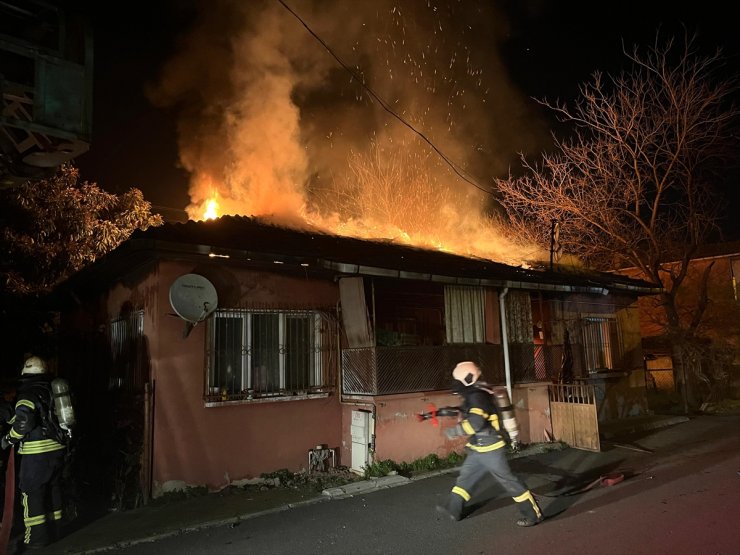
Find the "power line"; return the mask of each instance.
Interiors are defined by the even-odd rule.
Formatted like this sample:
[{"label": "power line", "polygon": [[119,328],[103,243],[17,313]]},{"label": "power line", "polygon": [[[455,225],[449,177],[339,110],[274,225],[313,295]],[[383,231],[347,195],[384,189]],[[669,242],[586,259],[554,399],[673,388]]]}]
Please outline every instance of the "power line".
[{"label": "power line", "polygon": [[439,149],[425,134],[418,130],[390,107],[370,86],[365,83],[363,78],[359,75],[336,54],[321,37],[316,34],[301,17],[282,0],[276,0],[304,26],[304,27],[351,76],[390,114],[417,135],[433,149],[443,160],[461,179],[480,190],[489,194],[493,194],[491,190],[483,187],[474,181],[464,170],[460,168]]}]

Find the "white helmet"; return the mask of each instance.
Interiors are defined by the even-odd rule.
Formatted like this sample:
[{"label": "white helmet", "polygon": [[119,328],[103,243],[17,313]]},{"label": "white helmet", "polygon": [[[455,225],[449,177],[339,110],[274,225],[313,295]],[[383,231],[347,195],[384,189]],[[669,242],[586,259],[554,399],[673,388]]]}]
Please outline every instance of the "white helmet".
[{"label": "white helmet", "polygon": [[469,361],[465,361],[457,364],[452,373],[454,379],[460,381],[463,385],[468,386],[472,385],[480,378],[481,374],[480,368],[473,362]]},{"label": "white helmet", "polygon": [[22,375],[29,374],[42,374],[46,372],[46,364],[42,358],[35,356],[27,358],[21,372]]}]

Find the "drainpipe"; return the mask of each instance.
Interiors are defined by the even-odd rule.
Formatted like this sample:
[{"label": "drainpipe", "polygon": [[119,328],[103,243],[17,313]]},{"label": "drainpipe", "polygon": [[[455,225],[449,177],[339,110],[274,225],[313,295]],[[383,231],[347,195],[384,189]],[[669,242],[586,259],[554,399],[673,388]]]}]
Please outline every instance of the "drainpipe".
[{"label": "drainpipe", "polygon": [[505,287],[499,296],[501,330],[501,336],[503,348],[505,373],[506,387],[510,400],[513,400],[512,394],[511,373],[509,355],[505,306],[504,301],[509,289],[508,287]]}]

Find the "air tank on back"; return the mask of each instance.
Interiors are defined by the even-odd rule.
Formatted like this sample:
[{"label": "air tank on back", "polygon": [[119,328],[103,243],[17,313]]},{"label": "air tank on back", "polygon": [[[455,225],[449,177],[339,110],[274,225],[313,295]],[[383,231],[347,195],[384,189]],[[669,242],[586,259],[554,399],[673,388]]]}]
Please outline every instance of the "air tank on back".
[{"label": "air tank on back", "polygon": [[515,412],[509,397],[507,389],[502,387],[498,387],[493,390],[493,395],[498,409],[503,420],[503,425],[511,440],[513,446],[518,445],[519,427],[515,416]]},{"label": "air tank on back", "polygon": [[75,423],[75,416],[68,382],[62,378],[55,378],[51,384],[54,401],[54,410],[60,424],[65,430],[71,430]]}]

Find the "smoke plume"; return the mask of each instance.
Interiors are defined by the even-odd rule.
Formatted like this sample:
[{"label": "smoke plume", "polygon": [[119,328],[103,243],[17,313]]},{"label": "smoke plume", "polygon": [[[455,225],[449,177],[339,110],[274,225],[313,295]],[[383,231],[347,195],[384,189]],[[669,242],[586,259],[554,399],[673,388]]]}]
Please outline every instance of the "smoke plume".
[{"label": "smoke plume", "polygon": [[[498,50],[506,34],[506,22],[490,0],[458,0],[397,3],[390,0],[287,0],[302,22],[276,0],[209,2],[167,66],[150,96],[157,104],[177,108],[180,158],[191,176],[189,217],[201,220],[209,200],[215,199],[219,213],[257,216],[296,227],[310,226],[341,234],[389,239],[515,263],[542,257],[535,247],[519,244],[498,220],[491,178],[504,175],[517,152],[540,141],[542,133],[525,102],[509,80]],[[369,87],[402,121],[384,109]],[[327,47],[349,67],[343,68]]]}]

